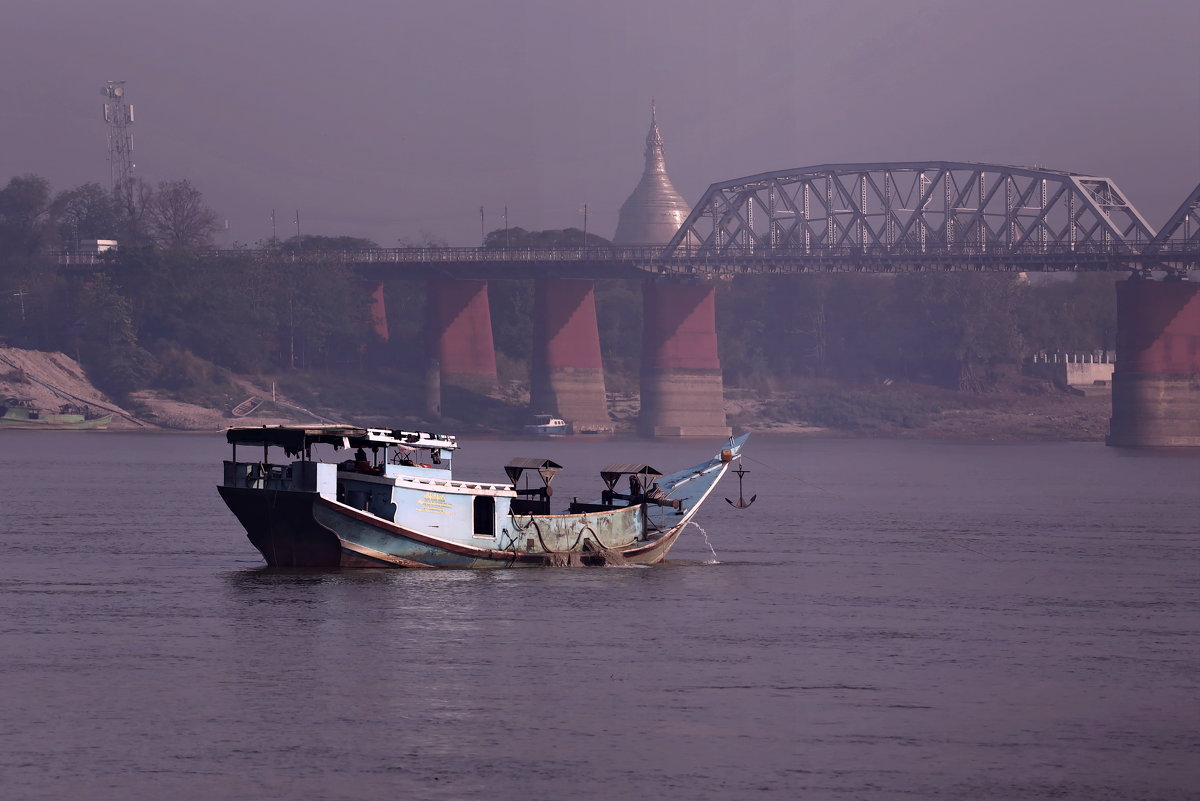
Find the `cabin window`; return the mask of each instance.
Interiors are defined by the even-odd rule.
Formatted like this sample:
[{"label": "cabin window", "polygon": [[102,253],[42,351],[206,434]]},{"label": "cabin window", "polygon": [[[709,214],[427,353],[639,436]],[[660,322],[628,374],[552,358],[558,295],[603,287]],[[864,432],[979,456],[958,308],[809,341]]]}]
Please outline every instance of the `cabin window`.
[{"label": "cabin window", "polygon": [[474,536],[495,537],[495,499],[490,496],[475,496],[473,508],[474,512]]}]

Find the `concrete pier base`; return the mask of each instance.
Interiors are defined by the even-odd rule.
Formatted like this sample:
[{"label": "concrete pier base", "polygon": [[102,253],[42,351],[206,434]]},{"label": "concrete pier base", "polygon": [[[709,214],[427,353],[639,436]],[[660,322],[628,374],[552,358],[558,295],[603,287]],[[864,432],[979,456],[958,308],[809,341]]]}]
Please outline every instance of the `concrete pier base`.
[{"label": "concrete pier base", "polygon": [[557,415],[571,423],[576,431],[611,429],[608,410],[595,307],[594,282],[589,280],[559,279],[539,279],[536,284],[533,355],[531,373],[531,412]]},{"label": "concrete pier base", "polygon": [[457,387],[480,393],[489,393],[497,388],[496,362],[486,280],[431,279],[428,284],[427,330],[430,356],[439,366],[440,388]]},{"label": "concrete pier base", "polygon": [[1113,377],[1113,405],[1108,444],[1114,446],[1183,446],[1200,447],[1200,284],[1174,280],[1131,279],[1117,283],[1118,318],[1117,361]]},{"label": "concrete pier base", "polygon": [[368,317],[371,329],[381,342],[388,342],[389,334],[385,300],[384,282],[380,281],[368,285],[371,294],[371,298],[368,313]]},{"label": "concrete pier base", "polygon": [[731,432],[724,414],[723,382],[717,348],[715,313],[715,289],[712,285],[648,280],[643,287],[644,304],[640,431],[645,436],[728,436]]}]

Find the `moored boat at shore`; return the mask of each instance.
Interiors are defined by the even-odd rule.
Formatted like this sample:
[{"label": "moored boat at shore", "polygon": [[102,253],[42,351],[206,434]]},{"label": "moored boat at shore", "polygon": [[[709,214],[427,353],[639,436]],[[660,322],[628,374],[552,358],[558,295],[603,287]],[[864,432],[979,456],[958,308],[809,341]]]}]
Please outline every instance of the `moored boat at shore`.
[{"label": "moored boat at shore", "polygon": [[[227,429],[226,436],[234,451],[225,468],[220,494],[269,565],[300,567],[414,567],[483,568],[619,564],[660,563],[740,452],[748,436],[733,438],[713,458],[666,476],[643,463],[608,464],[599,471],[604,488],[593,502],[571,501],[562,511],[551,512],[552,481],[561,466],[547,459],[516,458],[504,465],[508,482],[492,483],[453,479],[451,463],[458,444],[455,436],[351,426],[268,426]],[[339,461],[321,461],[314,453],[351,449],[355,456]],[[239,461],[239,449],[254,448],[255,459]],[[272,448],[283,452],[284,459],[271,459]]]},{"label": "moored boat at shore", "polygon": [[541,436],[563,436],[572,433],[572,425],[564,419],[545,414],[534,415],[533,422],[523,427],[523,433]]},{"label": "moored boat at shore", "polygon": [[9,398],[5,400],[0,420],[0,429],[49,430],[59,430],[104,429],[112,422],[113,414],[100,415],[93,412],[90,407],[64,403],[55,413],[38,408],[32,399],[25,398]]}]

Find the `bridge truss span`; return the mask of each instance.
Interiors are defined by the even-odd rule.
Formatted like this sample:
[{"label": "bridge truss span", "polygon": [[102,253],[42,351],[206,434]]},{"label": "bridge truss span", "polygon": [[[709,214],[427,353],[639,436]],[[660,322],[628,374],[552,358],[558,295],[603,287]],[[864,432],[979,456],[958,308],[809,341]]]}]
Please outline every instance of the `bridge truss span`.
[{"label": "bridge truss span", "polygon": [[1160,250],[1169,251],[1172,244],[1200,246],[1200,185],[1199,183],[1159,232],[1151,249],[1156,252]]},{"label": "bridge truss span", "polygon": [[1111,179],[1045,169],[973,163],[937,162],[830,164],[760,174],[711,185],[665,250],[664,259],[702,262],[712,259],[762,265],[803,262],[815,269],[1093,269],[1140,253],[1156,238],[1154,229]]}]

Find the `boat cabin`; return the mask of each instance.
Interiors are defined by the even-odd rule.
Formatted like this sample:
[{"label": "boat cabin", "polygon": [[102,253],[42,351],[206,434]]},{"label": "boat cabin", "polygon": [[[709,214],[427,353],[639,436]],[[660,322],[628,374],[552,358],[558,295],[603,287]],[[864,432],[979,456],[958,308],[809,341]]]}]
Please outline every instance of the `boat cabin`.
[{"label": "boat cabin", "polygon": [[[227,430],[227,441],[232,445],[232,459],[225,463],[227,485],[251,488],[301,489],[290,484],[298,479],[297,472],[317,474],[328,472],[331,478],[334,470],[383,477],[411,475],[451,477],[451,453],[458,448],[456,437],[431,433],[334,425],[288,426],[235,427]],[[346,456],[333,465],[313,460],[313,450],[315,446],[331,446],[335,452],[344,451]],[[288,465],[271,463],[271,447],[279,447],[290,460]],[[239,446],[244,460],[248,450],[261,448],[261,459],[239,461]],[[315,465],[311,470],[299,466],[305,464]],[[319,470],[318,465],[330,469]]]},{"label": "boat cabin", "polygon": [[40,415],[40,411],[32,399],[26,398],[10,397],[5,400],[3,406],[4,410],[13,409],[15,417],[19,413],[32,420],[38,419]]}]

